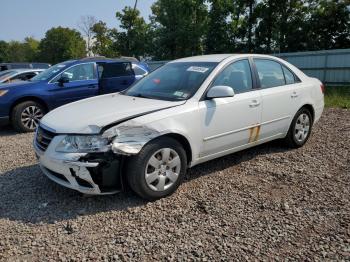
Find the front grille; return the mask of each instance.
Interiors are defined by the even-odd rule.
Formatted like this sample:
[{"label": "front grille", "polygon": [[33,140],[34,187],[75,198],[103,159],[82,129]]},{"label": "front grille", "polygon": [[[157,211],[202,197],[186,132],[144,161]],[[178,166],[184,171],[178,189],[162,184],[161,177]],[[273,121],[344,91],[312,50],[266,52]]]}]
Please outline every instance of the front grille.
[{"label": "front grille", "polygon": [[56,134],[45,129],[40,126],[37,128],[36,137],[36,141],[35,139],[36,145],[40,150],[45,151]]}]

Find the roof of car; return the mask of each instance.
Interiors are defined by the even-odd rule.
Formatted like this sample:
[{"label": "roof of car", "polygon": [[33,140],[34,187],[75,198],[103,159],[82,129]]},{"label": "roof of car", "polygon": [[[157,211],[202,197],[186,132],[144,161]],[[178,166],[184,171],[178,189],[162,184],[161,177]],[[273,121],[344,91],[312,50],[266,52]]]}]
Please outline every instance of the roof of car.
[{"label": "roof of car", "polygon": [[235,56],[238,54],[212,54],[210,55],[195,56],[191,57],[183,58],[172,61],[173,62],[220,62],[225,59],[229,57]]},{"label": "roof of car", "polygon": [[106,63],[114,62],[118,63],[119,62],[128,62],[135,63],[139,64],[138,60],[134,58],[128,58],[124,57],[120,58],[115,58],[97,57],[85,57],[87,58],[83,58],[75,60],[68,60],[60,63],[62,64],[73,65],[81,63],[96,62],[108,62]]},{"label": "roof of car", "polygon": [[176,60],[170,61],[173,62],[218,62],[218,63],[230,57],[238,57],[236,58],[245,57],[250,57],[254,56],[255,57],[270,58],[274,58],[278,60],[278,58],[269,55],[257,54],[245,53],[247,54],[241,53],[243,54],[214,54],[198,56],[189,57],[185,58],[181,58]]},{"label": "roof of car", "polygon": [[2,72],[2,73],[9,72],[13,73],[14,74],[20,73],[31,72],[37,72],[46,70],[44,69],[38,69],[22,68],[24,69],[18,68],[20,69],[11,69],[3,71]]}]

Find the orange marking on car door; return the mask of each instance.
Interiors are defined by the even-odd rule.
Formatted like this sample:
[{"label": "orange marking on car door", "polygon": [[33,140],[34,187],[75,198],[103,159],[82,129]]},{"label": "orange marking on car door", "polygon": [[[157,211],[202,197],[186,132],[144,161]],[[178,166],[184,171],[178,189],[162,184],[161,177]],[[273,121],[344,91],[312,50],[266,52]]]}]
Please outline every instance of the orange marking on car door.
[{"label": "orange marking on car door", "polygon": [[257,129],[255,137],[254,142],[258,141],[260,132],[260,128],[261,126],[260,125],[256,127],[256,131]]},{"label": "orange marking on car door", "polygon": [[249,129],[249,138],[248,143],[251,143],[252,141],[252,139],[255,127],[253,127]]}]

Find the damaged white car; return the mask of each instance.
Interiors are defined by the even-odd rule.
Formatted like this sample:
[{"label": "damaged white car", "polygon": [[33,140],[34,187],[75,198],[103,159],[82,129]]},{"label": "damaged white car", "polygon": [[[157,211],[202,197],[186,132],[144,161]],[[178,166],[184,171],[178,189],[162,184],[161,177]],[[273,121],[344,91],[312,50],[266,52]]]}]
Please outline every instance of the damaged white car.
[{"label": "damaged white car", "polygon": [[307,76],[291,64],[275,57],[260,55],[235,55],[224,54],[193,57],[172,61],[148,75],[125,91],[91,98],[66,105],[48,113],[42,120],[35,134],[34,147],[42,170],[47,177],[59,184],[86,194],[110,194],[123,190],[127,184],[141,197],[152,200],[167,196],[175,191],[182,181],[188,168],[203,162],[276,139],[284,139],[289,146],[298,147],[303,146],[310,136],[312,126],[320,117],[323,110],[323,84],[318,80]]}]

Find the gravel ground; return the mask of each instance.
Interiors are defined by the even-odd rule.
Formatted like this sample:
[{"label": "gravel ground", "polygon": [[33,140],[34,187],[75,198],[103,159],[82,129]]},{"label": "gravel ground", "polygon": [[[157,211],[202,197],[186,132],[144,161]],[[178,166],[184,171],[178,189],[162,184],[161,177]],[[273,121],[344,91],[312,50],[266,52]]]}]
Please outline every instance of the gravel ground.
[{"label": "gravel ground", "polygon": [[0,132],[0,260],[101,260],[112,261],[137,260],[141,261],[158,260],[283,260],[350,260],[350,110],[327,109],[313,131],[311,138],[303,148],[296,150],[287,150],[275,142],[228,156],[197,166],[190,171],[184,184],[170,197],[149,204],[130,193],[121,193],[113,196],[95,197],[86,197],[52,183],[41,174],[31,147],[32,134],[15,134],[8,128]]}]

